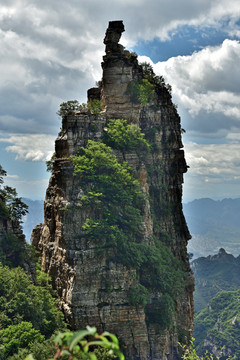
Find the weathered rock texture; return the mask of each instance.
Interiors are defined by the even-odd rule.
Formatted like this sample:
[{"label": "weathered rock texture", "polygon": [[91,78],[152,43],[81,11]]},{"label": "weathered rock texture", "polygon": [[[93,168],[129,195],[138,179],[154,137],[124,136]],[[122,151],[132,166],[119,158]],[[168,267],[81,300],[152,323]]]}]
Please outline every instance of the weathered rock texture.
[{"label": "weathered rock texture", "polygon": [[[141,80],[143,76],[142,68],[138,63],[136,55],[127,51],[118,43],[124,28],[121,21],[109,23],[105,38],[106,50],[102,65],[103,75],[99,89],[90,89],[88,95],[90,99],[100,98],[104,105],[104,111],[97,118],[85,112],[64,118],[61,132],[56,141],[56,157],[45,200],[45,223],[35,230],[32,241],[41,252],[42,269],[51,275],[60,300],[60,304],[67,319],[73,328],[84,328],[87,324],[97,326],[98,331],[107,330],[116,334],[119,338],[126,356],[135,359],[177,359],[177,341],[186,341],[186,336],[191,336],[193,324],[193,299],[192,295],[194,283],[187,256],[186,244],[190,237],[182,211],[182,193],[183,173],[187,171],[181,139],[180,119],[171,100],[171,96],[165,86],[156,85],[153,99],[144,109],[139,102],[132,100],[129,88],[131,82]],[[142,241],[151,242],[153,234],[167,244],[175,256],[183,262],[187,277],[182,297],[176,295],[175,303],[177,312],[173,327],[168,330],[159,331],[157,324],[147,323],[143,306],[133,306],[129,304],[128,293],[130,286],[138,281],[135,269],[129,269],[120,264],[110,260],[110,252],[98,252],[94,241],[84,240],[81,227],[90,214],[77,207],[78,200],[82,195],[81,185],[77,177],[73,177],[73,167],[70,156],[76,154],[80,146],[85,146],[89,139],[97,140],[101,137],[107,120],[113,118],[123,118],[140,126],[152,146],[151,152],[142,159],[134,152],[125,153],[125,158],[138,174],[143,192],[147,194],[144,215],[144,229]],[[162,294],[153,293],[151,302],[147,305],[151,307],[151,303]],[[123,155],[118,154],[120,161]]]}]

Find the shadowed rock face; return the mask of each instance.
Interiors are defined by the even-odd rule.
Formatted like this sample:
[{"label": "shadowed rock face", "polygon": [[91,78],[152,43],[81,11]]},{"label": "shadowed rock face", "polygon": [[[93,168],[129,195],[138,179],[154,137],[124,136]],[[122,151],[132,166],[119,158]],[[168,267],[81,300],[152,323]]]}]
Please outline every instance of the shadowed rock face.
[{"label": "shadowed rock face", "polygon": [[[190,237],[182,211],[182,193],[183,173],[187,171],[181,139],[180,119],[171,100],[171,96],[164,85],[155,85],[154,96],[148,105],[144,107],[137,101],[132,99],[129,87],[133,81],[140,81],[143,77],[143,71],[137,60],[137,56],[127,51],[118,43],[124,28],[122,21],[110,22],[105,36],[106,52],[102,62],[103,76],[99,90],[90,89],[88,93],[91,100],[100,97],[105,109],[98,117],[83,113],[63,118],[62,130],[56,141],[56,157],[45,200],[45,221],[41,228],[36,230],[32,240],[41,252],[42,269],[51,275],[60,300],[60,304],[67,320],[75,330],[89,325],[96,325],[99,331],[105,330],[115,333],[119,338],[126,356],[135,359],[178,359],[177,344],[179,340],[185,342],[187,336],[191,336],[193,324],[193,294],[194,282],[187,256],[187,241]],[[176,313],[173,326],[169,329],[161,330],[156,322],[147,322],[143,305],[134,306],[129,303],[129,288],[139,281],[136,270],[113,261],[112,249],[99,249],[95,241],[85,239],[81,227],[86,220],[94,214],[94,209],[84,210],[76,206],[82,194],[81,184],[76,176],[73,176],[73,167],[70,156],[76,154],[80,146],[85,146],[89,139],[94,140],[101,138],[107,121],[112,118],[124,118],[130,123],[138,124],[151,145],[151,151],[143,156],[133,151],[124,153],[125,160],[136,170],[146,200],[143,218],[141,242],[154,243],[153,236],[165,243],[182,263],[186,274],[185,287],[181,296],[177,294],[175,301]],[[147,308],[153,307],[154,301],[162,296],[160,290],[153,290]],[[119,160],[123,161],[123,154],[116,152]]]},{"label": "shadowed rock face", "polygon": [[110,21],[109,24],[104,40],[104,44],[106,45],[106,51],[107,55],[109,53],[118,52],[118,50],[123,48],[122,46],[118,44],[119,41],[121,37],[122,32],[124,32],[125,31],[124,26],[122,21]]}]

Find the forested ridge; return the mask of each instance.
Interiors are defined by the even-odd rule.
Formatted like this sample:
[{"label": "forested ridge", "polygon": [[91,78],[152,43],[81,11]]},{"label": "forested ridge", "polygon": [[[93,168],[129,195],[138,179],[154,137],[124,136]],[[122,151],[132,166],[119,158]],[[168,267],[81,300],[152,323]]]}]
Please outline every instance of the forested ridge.
[{"label": "forested ridge", "polygon": [[43,360],[55,354],[55,348],[51,337],[59,330],[64,329],[66,325],[63,320],[63,314],[58,310],[55,295],[50,284],[51,282],[50,278],[39,270],[37,264],[37,255],[34,249],[26,243],[21,227],[22,216],[26,214],[28,210],[26,205],[18,195],[16,190],[8,186],[4,185],[4,177],[7,175],[5,170],[0,166],[0,280],[0,359],[24,359],[31,351],[34,355],[36,360]]}]

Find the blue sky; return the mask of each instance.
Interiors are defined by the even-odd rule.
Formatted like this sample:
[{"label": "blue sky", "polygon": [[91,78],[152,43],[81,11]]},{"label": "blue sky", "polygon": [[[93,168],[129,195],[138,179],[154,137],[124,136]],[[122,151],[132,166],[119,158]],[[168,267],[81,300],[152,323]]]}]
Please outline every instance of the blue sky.
[{"label": "blue sky", "polygon": [[190,168],[184,179],[184,202],[201,197],[221,198],[228,197],[240,197],[240,42],[240,7],[239,0],[146,0],[93,0],[89,1],[77,0],[5,0],[0,10],[0,138],[1,164],[8,174],[6,182],[17,189],[20,196],[36,199],[44,198],[49,176],[45,169],[45,160],[49,159],[54,149],[54,141],[61,126],[61,122],[56,113],[61,102],[75,99],[85,103],[87,89],[94,86],[96,81],[101,79],[101,63],[104,52],[103,40],[109,20],[123,20],[126,29],[120,42],[129,49],[139,54],[139,61],[148,61],[152,64],[156,73],[164,76],[165,80],[172,85],[174,102],[178,105],[178,110],[182,120],[182,127],[187,131],[183,138],[186,157]]}]

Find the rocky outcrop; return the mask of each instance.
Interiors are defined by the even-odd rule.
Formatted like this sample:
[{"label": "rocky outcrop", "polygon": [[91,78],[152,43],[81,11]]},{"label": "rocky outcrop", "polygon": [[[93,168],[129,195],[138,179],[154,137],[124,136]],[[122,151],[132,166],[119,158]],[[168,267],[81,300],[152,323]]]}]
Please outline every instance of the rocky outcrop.
[{"label": "rocky outcrop", "polygon": [[[138,63],[136,54],[128,52],[118,43],[124,28],[122,21],[109,22],[104,42],[106,46],[106,54],[102,60],[103,76],[98,89],[90,89],[88,93],[89,99],[101,99],[105,109],[97,117],[83,111],[71,116],[64,117],[61,131],[56,141],[56,158],[46,195],[44,224],[36,230],[32,240],[41,252],[42,269],[51,275],[60,301],[60,305],[68,321],[74,329],[83,328],[88,324],[97,326],[99,331],[106,330],[114,333],[119,337],[122,348],[128,358],[139,359],[178,359],[178,340],[185,342],[192,335],[193,319],[193,294],[194,281],[188,262],[186,246],[190,236],[182,211],[182,192],[183,174],[187,169],[182,148],[180,119],[171,100],[171,95],[164,84],[155,84],[153,99],[144,107],[131,94],[131,85],[143,79],[143,68]],[[146,319],[146,308],[152,310],[154,303],[163,296],[160,291],[153,290],[147,306],[129,303],[129,288],[139,282],[137,271],[113,260],[111,249],[99,248],[95,241],[84,238],[82,226],[91,213],[78,207],[78,202],[82,195],[81,183],[73,173],[72,155],[76,154],[80,146],[85,146],[89,140],[97,140],[101,138],[107,121],[113,118],[122,118],[139,126],[151,145],[151,151],[142,157],[134,151],[129,151],[124,154],[125,159],[136,171],[146,200],[143,218],[141,241],[151,245],[158,239],[169,247],[173,255],[181,262],[186,277],[182,294],[176,294],[174,321],[172,327],[159,328],[156,320],[151,322]],[[123,155],[116,151],[119,161],[123,161]]]}]

